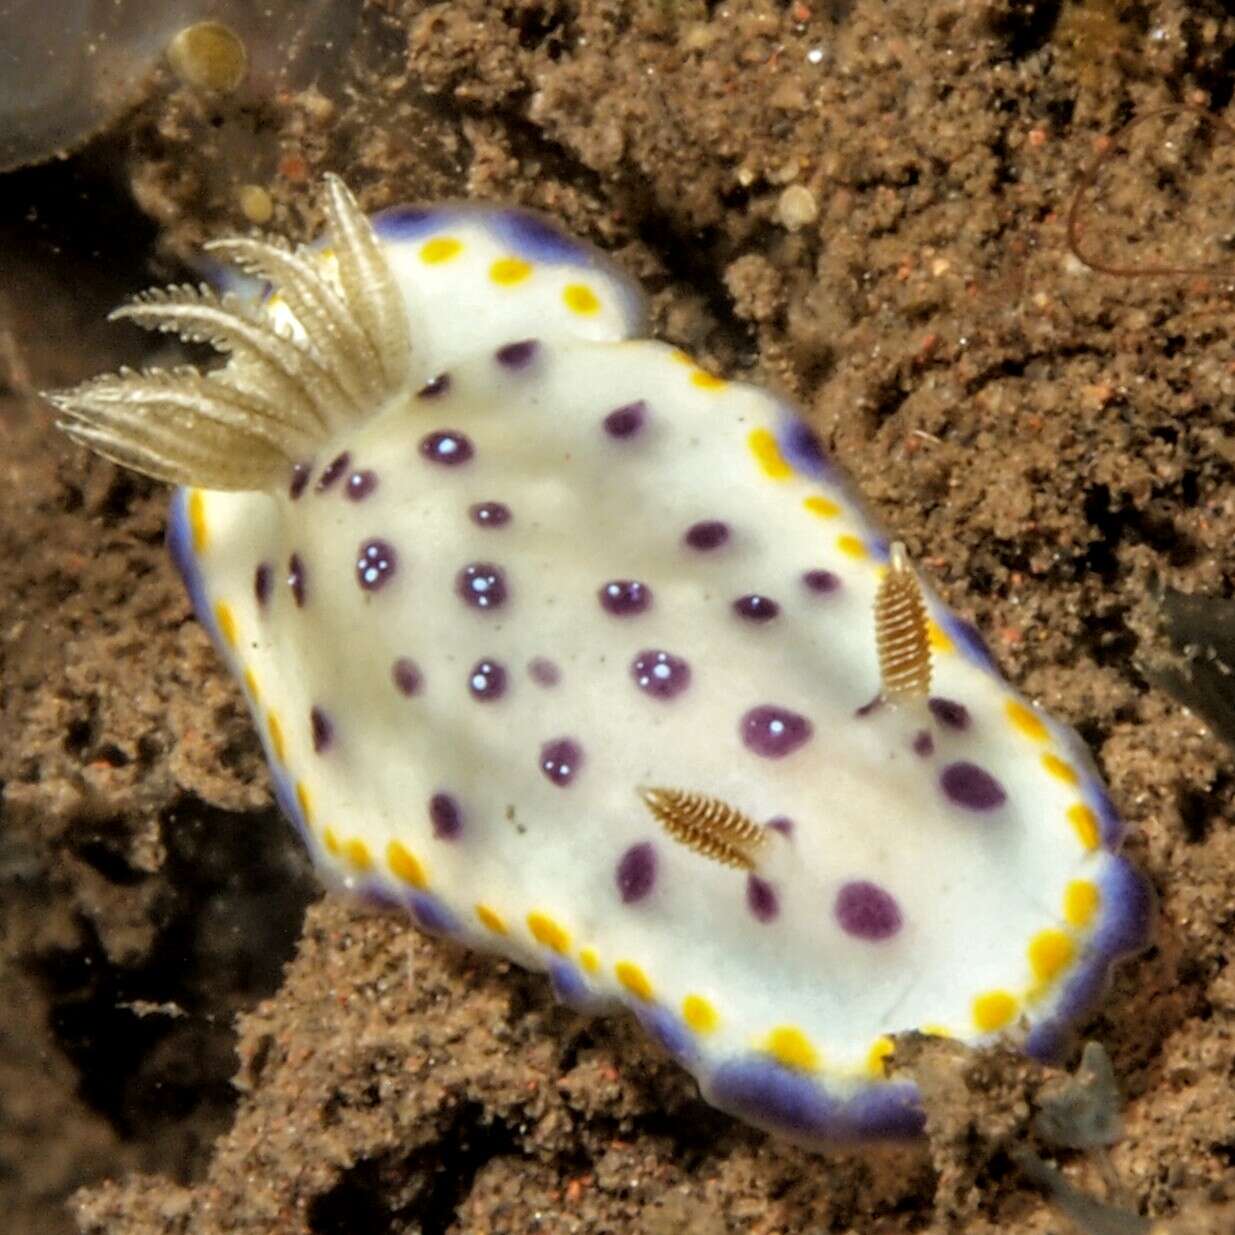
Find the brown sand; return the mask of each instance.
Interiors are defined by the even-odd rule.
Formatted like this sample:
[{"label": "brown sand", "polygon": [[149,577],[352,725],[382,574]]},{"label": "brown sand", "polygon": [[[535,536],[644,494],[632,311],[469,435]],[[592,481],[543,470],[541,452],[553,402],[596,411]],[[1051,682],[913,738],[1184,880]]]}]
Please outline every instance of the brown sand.
[{"label": "brown sand", "polygon": [[[7,177],[0,310],[6,484],[0,488],[0,779],[3,789],[0,1009],[0,1207],[12,1235],[59,1235],[78,1225],[97,1235],[514,1232],[758,1233],[1059,1232],[1067,1225],[1013,1168],[1044,1073],[1009,1055],[968,1061],[945,1049],[907,1049],[932,1099],[932,1138],[920,1151],[810,1157],[709,1111],[690,1083],[625,1021],[586,1022],[554,1006],[543,980],[421,938],[405,923],[315,895],[271,794],[241,703],[191,618],[159,542],[166,494],[66,445],[29,392],[140,356],[137,339],[100,326],[106,305],[143,282],[164,280],[206,235],[244,227],[235,191],[256,181],[272,194],[275,226],[301,236],[319,224],[309,188],[324,169],[341,171],[371,209],[404,199],[467,195],[540,206],[610,250],[651,289],[656,331],[725,371],[780,386],[800,398],[832,449],[954,606],[981,626],[1010,678],[1085,735],[1133,827],[1129,847],[1161,897],[1157,946],[1124,968],[1084,1033],[1105,1043],[1129,1101],[1113,1166],[1132,1209],[1166,1217],[1235,1185],[1235,968],[1228,966],[1235,867],[1232,755],[1142,675],[1158,652],[1154,587],[1230,595],[1235,588],[1230,277],[1195,275],[1153,280],[1097,276],[1068,255],[1063,224],[1073,187],[1103,137],[1135,114],[1182,101],[1225,110],[1235,87],[1235,25],[1214,3],[979,0],[511,1],[370,0],[345,65],[328,89],[202,100],[157,79],[143,105],[71,164]],[[1191,267],[1230,266],[1235,143],[1189,117],[1147,123],[1103,169],[1087,217],[1087,252]],[[1077,1185],[1102,1192],[1097,1159],[1057,1155]],[[819,214],[796,231],[783,225],[800,188]],[[131,196],[159,229],[142,230]]]}]

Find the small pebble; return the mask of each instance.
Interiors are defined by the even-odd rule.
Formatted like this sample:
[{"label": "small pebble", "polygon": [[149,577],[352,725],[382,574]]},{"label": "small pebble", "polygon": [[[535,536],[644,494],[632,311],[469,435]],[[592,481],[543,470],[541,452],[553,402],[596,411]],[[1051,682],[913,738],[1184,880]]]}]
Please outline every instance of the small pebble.
[{"label": "small pebble", "polygon": [[246,48],[239,36],[226,25],[215,21],[202,21],[184,28],[173,37],[167,48],[167,58],[172,69],[182,82],[194,88],[226,94],[236,90],[246,77],[248,66]]},{"label": "small pebble", "polygon": [[239,187],[237,191],[238,204],[246,219],[256,225],[263,225],[269,222],[273,214],[273,202],[268,191],[257,185],[247,184]]},{"label": "small pebble", "polygon": [[791,185],[781,193],[776,209],[778,220],[787,230],[796,231],[814,222],[818,216],[818,206],[814,197],[810,190],[800,185]]}]

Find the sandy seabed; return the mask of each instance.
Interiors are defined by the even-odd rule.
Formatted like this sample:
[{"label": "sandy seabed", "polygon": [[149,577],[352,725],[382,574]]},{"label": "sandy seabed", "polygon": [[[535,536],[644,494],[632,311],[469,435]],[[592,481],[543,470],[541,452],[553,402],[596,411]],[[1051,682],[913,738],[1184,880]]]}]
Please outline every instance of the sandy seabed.
[{"label": "sandy seabed", "polygon": [[[597,1233],[752,1235],[1063,1232],[1069,1225],[1012,1165],[1023,1147],[1054,1154],[1074,1184],[1103,1196],[1114,1172],[1121,1204],[1184,1229],[1235,1183],[1235,971],[1227,964],[1235,912],[1232,754],[1146,676],[1164,652],[1154,597],[1162,586],[1223,597],[1235,591],[1235,349],[1231,343],[1235,141],[1192,112],[1146,121],[1102,165],[1083,210],[1084,252],[1110,264],[1169,263],[1184,272],[1151,280],[1094,273],[1069,250],[1065,222],[1082,171],[1128,119],[1179,104],[1224,114],[1235,91],[1235,23],[1218,4],[896,0],[843,3],[373,0],[358,4],[348,41],[314,88],[257,76],[234,98],[204,98],[156,71],[143,97],[68,162],[8,174],[0,199],[0,386],[5,482],[0,488],[0,938],[0,1208],[10,1235]],[[370,210],[406,199],[479,198],[537,206],[603,247],[650,289],[653,329],[711,367],[786,390],[953,606],[984,630],[1006,675],[1085,736],[1131,826],[1128,851],[1154,884],[1160,902],[1154,947],[1123,967],[1083,1033],[1106,1044],[1126,1098],[1125,1130],[1109,1161],[1037,1144],[1029,1127],[1045,1072],[1007,1054],[970,1060],[942,1047],[916,1063],[932,1101],[930,1138],[918,1149],[811,1157],[707,1109],[686,1077],[624,1020],[585,1021],[555,1005],[543,979],[421,937],[405,922],[323,898],[282,820],[241,701],[190,613],[162,546],[166,492],[70,447],[32,392],[144,357],[147,342],[102,321],[125,293],[181,274],[205,237],[246,228],[241,185],[264,188],[277,230],[308,237],[321,225],[311,187],[326,169],[342,173]]]}]

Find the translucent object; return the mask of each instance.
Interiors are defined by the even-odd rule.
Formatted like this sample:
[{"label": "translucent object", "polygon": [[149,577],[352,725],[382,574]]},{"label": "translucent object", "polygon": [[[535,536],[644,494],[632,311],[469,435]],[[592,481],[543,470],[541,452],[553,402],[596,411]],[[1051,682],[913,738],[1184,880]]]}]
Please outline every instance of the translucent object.
[{"label": "translucent object", "polygon": [[1069,1217],[1085,1235],[1151,1235],[1157,1229],[1151,1220],[1088,1195],[1073,1187],[1059,1171],[1028,1150],[1020,1150],[1012,1155],[1021,1169],[1030,1180],[1044,1190],[1058,1209]]},{"label": "translucent object", "polygon": [[[0,172],[72,152],[105,128],[150,88],[153,69],[178,46],[183,47],[188,30],[226,27],[235,63],[237,44],[249,70],[241,88],[257,96],[271,95],[279,88],[299,89],[332,70],[350,45],[361,0],[355,0],[137,0],[0,0]],[[189,63],[204,63],[200,54]],[[234,72],[230,81],[242,85]]]},{"label": "translucent object", "polygon": [[1102,1045],[1093,1041],[1086,1043],[1075,1076],[1045,1089],[1039,1099],[1041,1109],[1034,1126],[1037,1133],[1052,1144],[1074,1148],[1087,1149],[1114,1144],[1122,1135],[1121,1100],[1110,1059]]},{"label": "translucent object", "polygon": [[1187,594],[1166,588],[1160,598],[1160,622],[1169,647],[1157,647],[1140,667],[1154,684],[1164,689],[1201,718],[1227,745],[1235,745],[1235,601],[1222,597]]},{"label": "translucent object", "polygon": [[0,0],[0,171],[36,162],[80,145],[135,96],[137,86],[157,52],[157,36],[142,38],[143,19],[134,20],[136,5],[114,5],[93,0],[60,0],[55,5],[42,0]]}]

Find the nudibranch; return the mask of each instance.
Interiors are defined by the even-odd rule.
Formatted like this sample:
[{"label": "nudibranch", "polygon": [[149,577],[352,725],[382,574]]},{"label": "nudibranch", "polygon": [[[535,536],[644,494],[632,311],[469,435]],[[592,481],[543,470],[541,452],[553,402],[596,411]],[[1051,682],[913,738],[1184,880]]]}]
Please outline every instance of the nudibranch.
[{"label": "nudibranch", "polygon": [[223,351],[221,368],[123,371],[51,397],[69,435],[110,459],[175,485],[168,541],[198,614],[248,698],[282,805],[328,880],[406,909],[422,928],[547,972],[559,998],[584,1010],[624,1004],[719,1108],[810,1146],[917,1135],[925,1123],[916,1085],[888,1071],[893,1033],[916,1030],[980,1045],[1008,1037],[1039,1057],[1056,1053],[1118,958],[1143,943],[1150,911],[1145,883],[1120,853],[1121,823],[1078,737],[1004,683],[977,633],[927,589],[899,545],[887,545],[795,409],[760,388],[720,379],[671,346],[644,338],[640,290],[601,254],[524,210],[460,204],[393,209],[367,219],[339,178],[327,177],[328,240],[300,248],[274,237],[219,240],[209,251],[251,277],[248,291],[179,287],[144,294],[115,315]]}]

